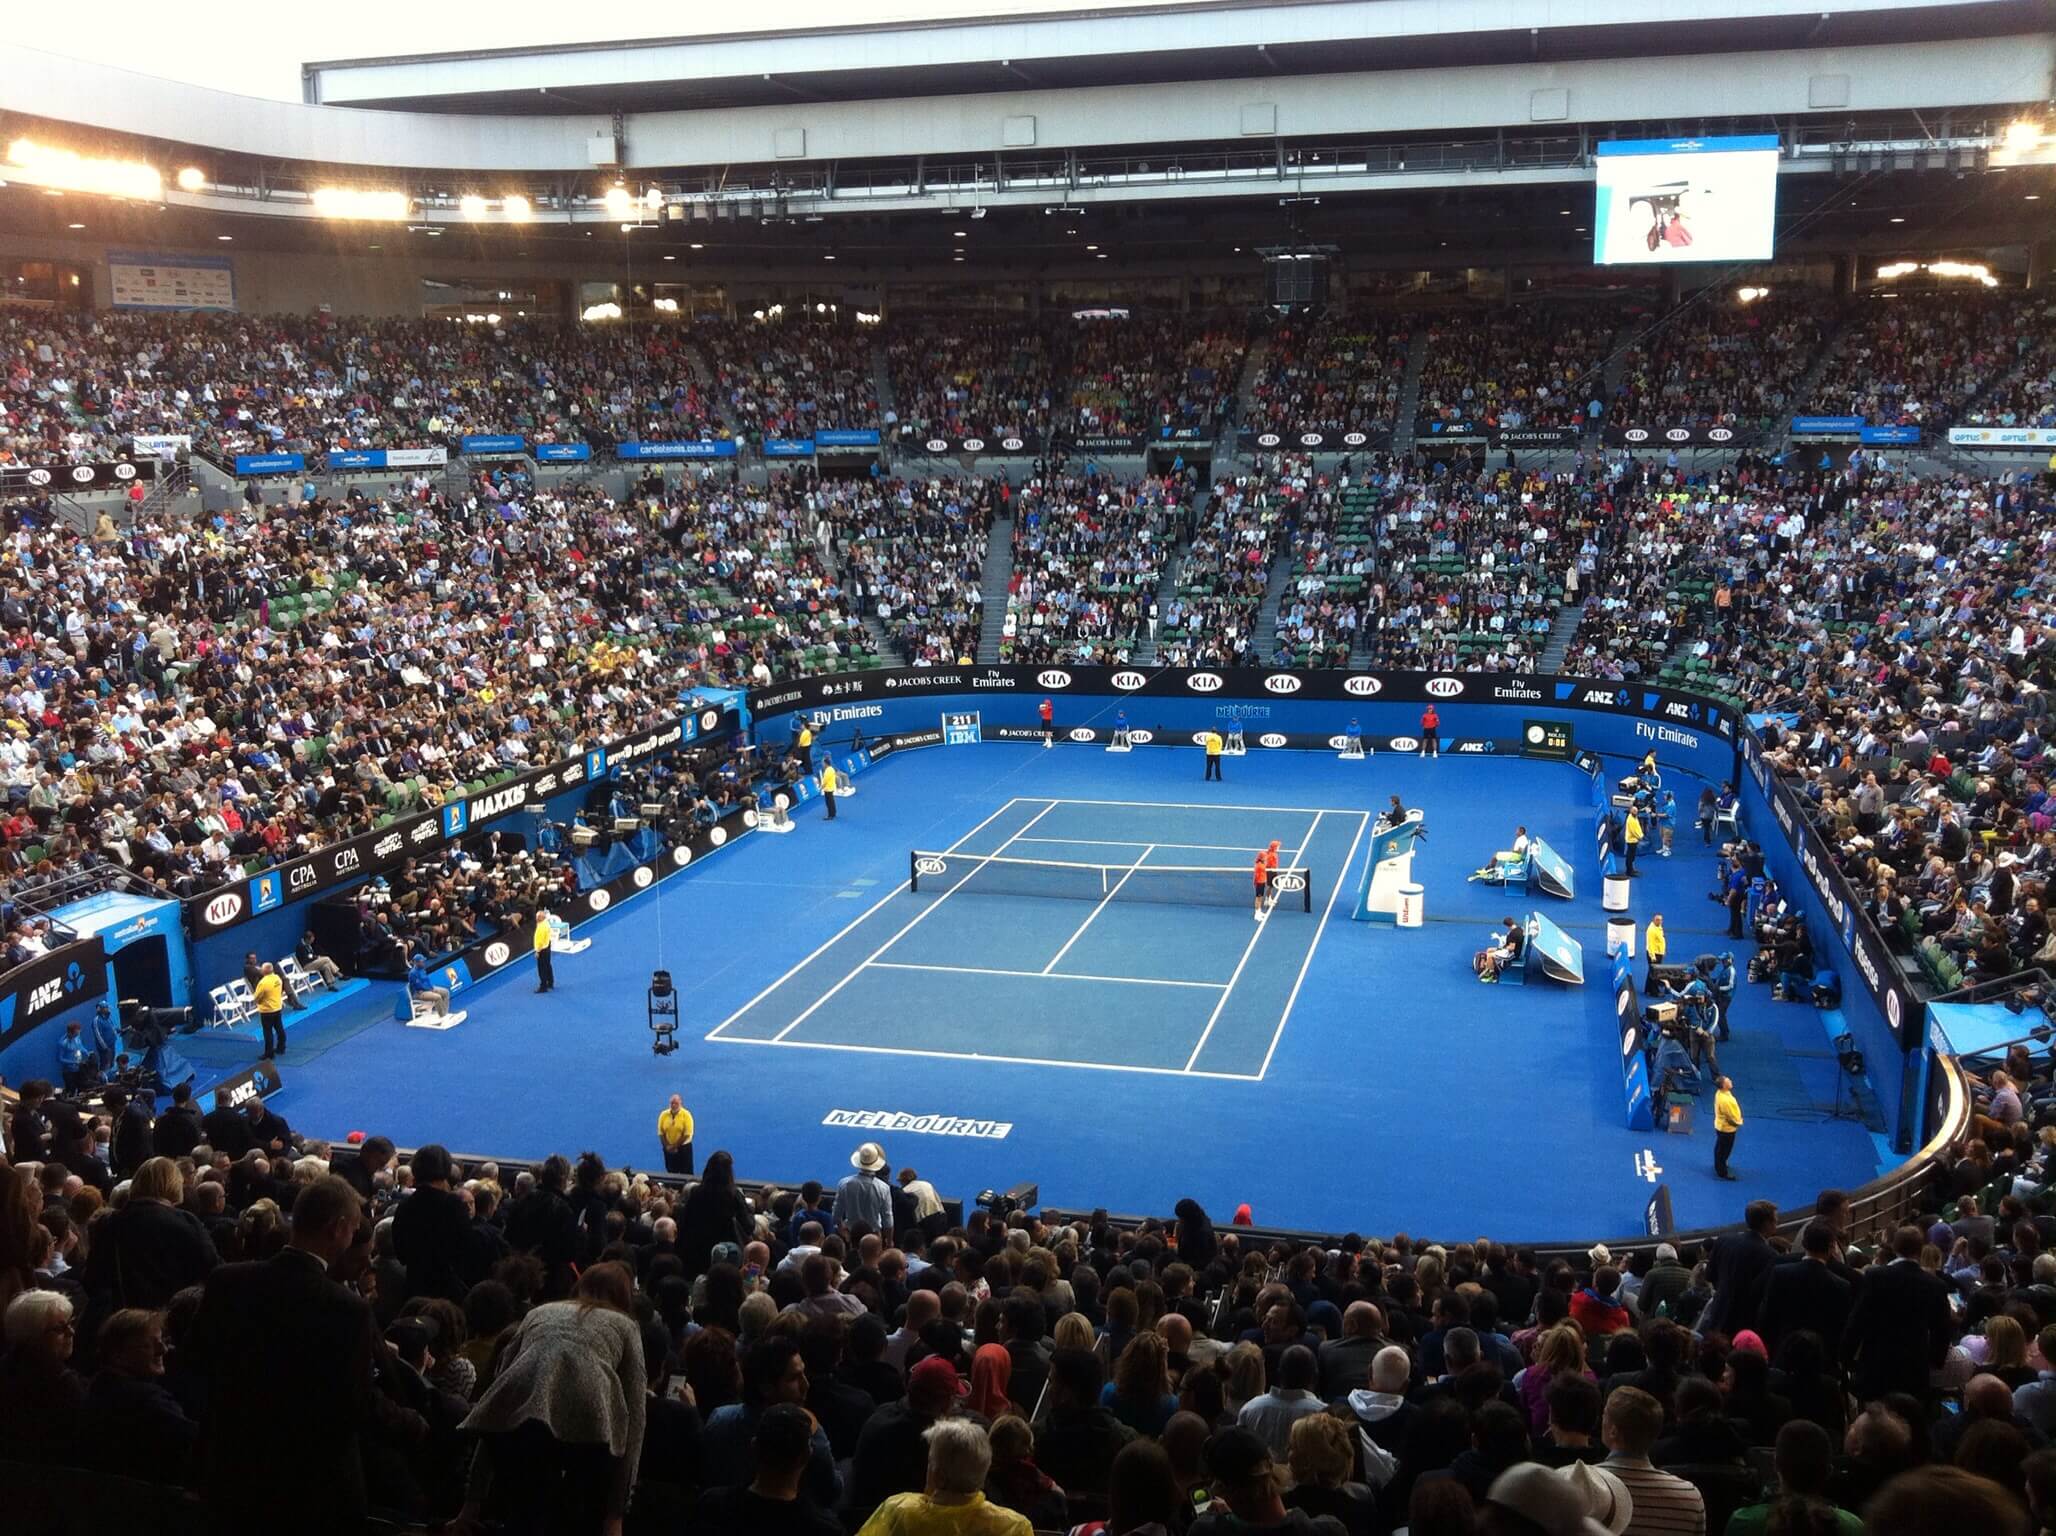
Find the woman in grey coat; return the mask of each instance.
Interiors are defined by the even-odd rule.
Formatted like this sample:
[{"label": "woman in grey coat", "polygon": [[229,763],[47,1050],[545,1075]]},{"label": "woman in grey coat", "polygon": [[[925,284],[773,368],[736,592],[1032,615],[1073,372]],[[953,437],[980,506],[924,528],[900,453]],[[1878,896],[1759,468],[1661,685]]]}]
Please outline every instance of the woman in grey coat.
[{"label": "woman in grey coat", "polygon": [[522,1536],[620,1536],[644,1437],[646,1385],[639,1327],[633,1315],[634,1283],[627,1266],[612,1262],[596,1265],[580,1275],[572,1300],[544,1304],[528,1312],[497,1358],[494,1377],[463,1425],[480,1436],[464,1509],[465,1524],[474,1527],[485,1517]]}]

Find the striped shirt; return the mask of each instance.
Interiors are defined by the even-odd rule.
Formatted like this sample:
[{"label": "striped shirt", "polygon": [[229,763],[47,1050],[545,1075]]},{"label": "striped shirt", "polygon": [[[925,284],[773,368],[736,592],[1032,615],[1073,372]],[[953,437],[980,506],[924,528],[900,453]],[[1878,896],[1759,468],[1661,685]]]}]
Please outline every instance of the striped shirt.
[{"label": "striped shirt", "polygon": [[1611,1455],[1602,1465],[1620,1478],[1633,1500],[1633,1515],[1622,1536],[1707,1536],[1707,1519],[1702,1495],[1692,1484],[1672,1474],[1655,1468],[1646,1458]]}]

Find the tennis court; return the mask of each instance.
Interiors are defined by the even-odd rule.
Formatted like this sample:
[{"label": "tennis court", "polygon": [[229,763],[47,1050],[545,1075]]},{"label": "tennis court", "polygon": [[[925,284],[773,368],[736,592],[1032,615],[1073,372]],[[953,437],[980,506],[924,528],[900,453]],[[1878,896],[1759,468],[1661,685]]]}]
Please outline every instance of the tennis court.
[{"label": "tennis court", "polygon": [[[1009,800],[945,849],[908,851],[907,879],[710,1032],[709,1041],[1256,1081],[1264,1076],[1369,821],[1361,811],[1260,805],[1174,804],[1022,797]],[[1262,922],[1253,919],[1250,864],[1273,839],[1280,843],[1280,899]]]}]

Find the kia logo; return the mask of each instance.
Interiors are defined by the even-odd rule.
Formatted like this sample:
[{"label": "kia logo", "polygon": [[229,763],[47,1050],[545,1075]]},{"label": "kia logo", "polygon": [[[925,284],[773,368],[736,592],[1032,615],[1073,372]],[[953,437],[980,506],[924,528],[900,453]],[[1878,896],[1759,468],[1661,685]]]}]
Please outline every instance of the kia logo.
[{"label": "kia logo", "polygon": [[1195,745],[1204,746],[1212,733],[1209,731],[1201,731],[1193,733],[1191,740]]},{"label": "kia logo", "polygon": [[702,730],[713,730],[719,723],[719,712],[711,709],[701,713],[700,722]]},{"label": "kia logo", "polygon": [[1382,682],[1379,678],[1359,674],[1346,678],[1342,688],[1345,693],[1352,696],[1363,697],[1373,696],[1382,691]]},{"label": "kia logo", "polygon": [[708,836],[711,846],[718,847],[724,845],[729,835],[726,829],[718,825],[710,829]]},{"label": "kia logo", "polygon": [[486,947],[483,957],[487,965],[496,967],[506,964],[512,954],[509,947],[505,942],[495,941]]},{"label": "kia logo", "polygon": [[1265,448],[1274,448],[1280,445],[1282,438],[1275,432],[1265,432],[1256,439],[1258,446]]},{"label": "kia logo", "polygon": [[1132,691],[1144,687],[1148,681],[1145,675],[1137,671],[1123,670],[1113,674],[1110,681],[1113,686],[1124,691]]},{"label": "kia logo", "polygon": [[1001,447],[1008,452],[1020,452],[1025,445],[1021,438],[1010,436],[1001,440]]},{"label": "kia logo", "polygon": [[1667,440],[1674,443],[1688,441],[1691,435],[1688,429],[1681,428],[1673,428],[1667,430],[1664,435]]},{"label": "kia logo", "polygon": [[962,445],[963,451],[974,454],[981,451],[986,446],[982,439],[973,437],[965,440]]},{"label": "kia logo", "polygon": [[220,926],[233,921],[243,909],[243,896],[235,891],[224,891],[210,900],[203,911],[204,920],[211,925]]},{"label": "kia logo", "polygon": [[691,861],[692,851],[688,845],[679,845],[670,852],[674,868],[683,868]]},{"label": "kia logo", "polygon": [[116,479],[127,480],[134,478],[137,472],[132,464],[124,462],[114,466],[113,472]]},{"label": "kia logo", "polygon": [[95,475],[94,469],[88,465],[74,466],[70,473],[75,483],[88,484],[92,481]]},{"label": "kia logo", "polygon": [[1068,738],[1075,742],[1092,742],[1095,738],[1095,732],[1088,728],[1079,727],[1071,730]]},{"label": "kia logo", "polygon": [[919,875],[938,876],[945,873],[947,867],[944,859],[933,857],[923,857],[916,860],[915,869]]},{"label": "kia logo", "polygon": [[1306,881],[1303,876],[1290,873],[1281,873],[1278,877],[1276,883],[1277,889],[1282,892],[1303,892],[1306,888]]},{"label": "kia logo", "polygon": [[1131,730],[1128,734],[1128,738],[1131,743],[1137,745],[1144,745],[1153,742],[1153,733],[1147,730]]},{"label": "kia logo", "polygon": [[1274,674],[1265,678],[1263,685],[1267,691],[1282,695],[1296,693],[1303,687],[1303,680],[1294,674]]},{"label": "kia logo", "polygon": [[48,485],[52,478],[51,472],[43,468],[36,468],[29,471],[27,479],[32,486],[41,486]]},{"label": "kia logo", "polygon": [[1325,439],[1322,433],[1316,432],[1305,432],[1300,435],[1299,441],[1302,446],[1313,448],[1321,447]]},{"label": "kia logo", "polygon": [[1734,435],[1733,430],[1723,427],[1715,427],[1708,430],[1707,435],[1710,441],[1725,442],[1731,440]]},{"label": "kia logo", "polygon": [[1072,682],[1072,675],[1060,669],[1047,669],[1037,675],[1037,686],[1058,691],[1067,688]]},{"label": "kia logo", "polygon": [[1287,738],[1282,734],[1273,732],[1262,735],[1259,739],[1259,745],[1268,748],[1283,748],[1287,743]]},{"label": "kia logo", "polygon": [[1344,434],[1343,439],[1344,446],[1355,447],[1364,445],[1368,440],[1367,434],[1360,431],[1352,431]]},{"label": "kia logo", "polygon": [[1349,747],[1353,738],[1343,735],[1335,735],[1328,738],[1328,745],[1339,751]]},{"label": "kia logo", "polygon": [[595,889],[588,894],[587,904],[591,912],[596,914],[605,910],[611,903],[611,894],[604,887]]},{"label": "kia logo", "polygon": [[632,881],[638,889],[645,889],[652,883],[654,876],[652,869],[646,865],[636,867],[633,872]]},{"label": "kia logo", "polygon": [[1425,686],[1425,692],[1433,698],[1451,698],[1461,695],[1464,690],[1464,684],[1461,680],[1450,677],[1437,677],[1429,680]]},{"label": "kia logo", "polygon": [[1415,751],[1419,746],[1419,742],[1415,738],[1401,737],[1392,739],[1390,746],[1392,751],[1403,753]]},{"label": "kia logo", "polygon": [[774,795],[774,805],[781,810],[790,809],[791,801],[788,793],[781,790]]},{"label": "kia logo", "polygon": [[1650,435],[1646,429],[1638,428],[1628,428],[1623,435],[1628,442],[1638,443],[1646,441]]},{"label": "kia logo", "polygon": [[1200,672],[1189,675],[1186,682],[1188,689],[1195,692],[1212,692],[1220,690],[1223,686],[1223,679],[1217,674],[1206,672]]},{"label": "kia logo", "polygon": [[745,828],[755,828],[758,824],[758,812],[753,808],[748,808],[743,811],[741,820]]},{"label": "kia logo", "polygon": [[934,438],[927,441],[924,446],[928,452],[939,454],[945,452],[948,447],[947,441],[938,438]]}]

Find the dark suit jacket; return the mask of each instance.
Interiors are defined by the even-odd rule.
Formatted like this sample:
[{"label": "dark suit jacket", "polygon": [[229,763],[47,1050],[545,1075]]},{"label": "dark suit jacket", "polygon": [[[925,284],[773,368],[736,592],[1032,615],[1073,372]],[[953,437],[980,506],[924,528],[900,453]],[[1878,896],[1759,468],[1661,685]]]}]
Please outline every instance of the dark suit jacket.
[{"label": "dark suit jacket", "polygon": [[240,1157],[256,1145],[254,1134],[247,1116],[237,1109],[222,1107],[208,1112],[203,1118],[203,1126],[207,1143],[214,1151],[227,1153],[232,1159]]},{"label": "dark suit jacket", "polygon": [[392,1236],[394,1252],[406,1269],[410,1297],[440,1297],[461,1303],[470,1285],[483,1277],[480,1249],[460,1196],[452,1191],[421,1186],[400,1203],[393,1217]]},{"label": "dark suit jacket", "polygon": [[1831,1359],[1837,1355],[1853,1300],[1853,1286],[1823,1263],[1807,1260],[1775,1265],[1766,1277],[1756,1311],[1756,1329],[1775,1358],[1784,1340],[1799,1331],[1810,1330],[1820,1335]]},{"label": "dark suit jacket", "polygon": [[1708,1262],[1715,1293],[1699,1323],[1702,1330],[1733,1333],[1752,1326],[1754,1303],[1765,1274],[1777,1260],[1776,1252],[1760,1234],[1746,1230],[1725,1235],[1716,1242]]},{"label": "dark suit jacket", "polygon": [[210,1378],[201,1487],[223,1528],[276,1529],[356,1535],[363,1528],[366,1496],[359,1441],[377,1411],[372,1371],[375,1337],[371,1309],[362,1299],[327,1277],[317,1259],[290,1247],[270,1260],[225,1266],[210,1277],[192,1343]]},{"label": "dark suit jacket", "polygon": [[130,1307],[163,1308],[179,1290],[204,1281],[219,1263],[219,1257],[204,1226],[193,1213],[153,1200],[134,1200],[107,1216],[94,1233],[85,1268],[85,1286],[96,1301],[110,1308]]},{"label": "dark suit jacket", "polygon": [[202,1118],[196,1106],[189,1103],[183,1106],[172,1105],[158,1117],[152,1129],[152,1150],[154,1154],[176,1158],[190,1153],[203,1139]]},{"label": "dark suit jacket", "polygon": [[1843,1336],[1842,1353],[1861,1396],[1870,1397],[1897,1390],[1925,1395],[1931,1371],[1944,1364],[1952,1323],[1946,1284],[1907,1259],[1864,1272]]},{"label": "dark suit jacket", "polygon": [[1388,1341],[1367,1337],[1342,1337],[1321,1343],[1317,1356],[1320,1370],[1320,1392],[1324,1399],[1331,1401],[1344,1397],[1351,1391],[1368,1387],[1370,1368],[1377,1352]]}]

